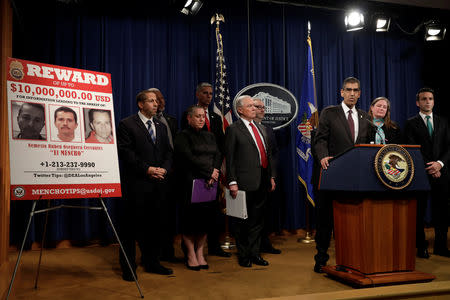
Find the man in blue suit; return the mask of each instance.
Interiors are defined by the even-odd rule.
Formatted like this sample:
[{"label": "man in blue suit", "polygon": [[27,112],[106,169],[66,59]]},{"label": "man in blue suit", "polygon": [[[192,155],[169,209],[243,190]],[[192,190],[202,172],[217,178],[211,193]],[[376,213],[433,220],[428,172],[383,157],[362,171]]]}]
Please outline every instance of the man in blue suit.
[{"label": "man in blue suit", "polygon": [[[433,113],[434,101],[434,91],[429,88],[421,88],[416,96],[416,104],[420,109],[419,114],[407,120],[405,124],[405,137],[408,144],[412,144],[421,145],[421,151],[426,165],[425,165],[431,187],[431,197],[432,221],[434,225],[435,231],[434,254],[443,256],[450,257],[450,252],[447,247],[448,216],[449,179],[448,166],[450,162],[450,133],[447,120]],[[416,243],[417,249],[417,256],[421,258],[429,258],[428,247],[428,243],[425,239],[424,226],[424,215],[426,207],[426,198],[418,200],[417,211]]]},{"label": "man in blue suit", "polygon": [[[172,151],[169,141],[166,126],[159,121],[155,116],[157,112],[157,95],[153,92],[145,90],[138,94],[136,98],[139,112],[124,119],[119,124],[117,133],[119,157],[121,164],[121,175],[123,195],[125,208],[120,226],[121,237],[125,251],[130,260],[131,266],[136,276],[136,256],[135,241],[139,245],[142,256],[142,261],[145,271],[165,275],[169,275],[173,273],[171,269],[163,267],[159,262],[159,258],[161,243],[161,228],[162,222],[161,218],[162,206],[165,200],[165,189],[167,174],[172,164]],[[124,257],[120,251],[120,262],[124,280],[129,281],[134,280]]]}]

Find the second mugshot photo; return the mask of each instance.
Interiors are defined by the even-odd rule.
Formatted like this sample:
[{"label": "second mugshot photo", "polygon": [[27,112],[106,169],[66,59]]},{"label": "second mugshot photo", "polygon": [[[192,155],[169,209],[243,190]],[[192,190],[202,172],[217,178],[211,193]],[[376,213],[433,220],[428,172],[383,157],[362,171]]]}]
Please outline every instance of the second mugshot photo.
[{"label": "second mugshot photo", "polygon": [[78,107],[58,106],[54,105],[50,105],[50,116],[52,120],[50,128],[51,130],[51,141],[68,142],[81,142],[81,133],[79,123],[80,119],[79,116],[80,112]]}]

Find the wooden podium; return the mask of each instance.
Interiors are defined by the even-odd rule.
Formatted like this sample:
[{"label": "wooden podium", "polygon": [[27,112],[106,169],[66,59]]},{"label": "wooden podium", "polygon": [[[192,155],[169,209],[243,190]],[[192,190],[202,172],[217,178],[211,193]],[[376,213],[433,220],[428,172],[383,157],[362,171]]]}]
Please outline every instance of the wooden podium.
[{"label": "wooden podium", "polygon": [[319,189],[323,191],[332,191],[333,205],[336,260],[336,266],[326,266],[322,268],[325,273],[356,286],[372,286],[399,283],[426,282],[435,279],[435,275],[415,271],[415,246],[417,195],[430,189],[419,146],[402,146],[409,152],[414,164],[414,176],[410,184],[402,190],[393,190],[384,185],[378,178],[374,167],[375,157],[382,145],[357,145],[356,147],[335,158],[327,170],[322,170]]}]

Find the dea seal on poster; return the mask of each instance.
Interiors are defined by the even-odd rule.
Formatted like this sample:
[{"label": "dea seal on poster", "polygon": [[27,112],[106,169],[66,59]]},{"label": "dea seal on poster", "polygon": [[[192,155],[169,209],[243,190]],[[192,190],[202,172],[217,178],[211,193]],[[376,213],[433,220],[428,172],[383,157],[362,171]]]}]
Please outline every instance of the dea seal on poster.
[{"label": "dea seal on poster", "polygon": [[298,112],[298,106],[297,101],[293,94],[290,91],[283,87],[275,84],[267,83],[258,83],[247,86],[238,92],[233,101],[233,109],[235,116],[239,116],[236,109],[236,102],[239,96],[244,95],[248,95],[254,98],[261,99],[266,108],[265,112],[265,116],[262,122],[263,125],[272,127],[275,131],[289,125],[296,117]]},{"label": "dea seal on poster", "polygon": [[375,169],[377,176],[382,183],[389,188],[395,190],[401,190],[408,186],[411,182],[414,176],[414,166],[413,161],[409,153],[403,147],[393,144],[382,146],[382,148],[377,152],[375,159]]}]

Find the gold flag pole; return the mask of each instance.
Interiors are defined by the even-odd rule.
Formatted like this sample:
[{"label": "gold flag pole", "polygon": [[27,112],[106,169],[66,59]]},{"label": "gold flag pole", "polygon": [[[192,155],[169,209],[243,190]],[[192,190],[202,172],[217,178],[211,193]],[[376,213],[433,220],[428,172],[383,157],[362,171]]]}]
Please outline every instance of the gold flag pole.
[{"label": "gold flag pole", "polygon": [[[218,64],[220,68],[219,75],[220,76],[219,81],[221,81],[223,77],[223,48],[222,37],[220,33],[220,22],[225,22],[223,15],[217,13],[212,16],[210,21],[211,25],[216,24],[216,30],[215,28],[216,36],[217,49],[219,60]],[[221,245],[222,249],[227,250],[233,249],[236,246],[232,243],[232,239],[229,232],[229,221],[227,217],[225,219],[225,235],[223,244]],[[221,183],[221,188],[220,197],[219,197],[222,203],[225,203],[225,199],[224,188]],[[223,117],[224,115],[224,107],[223,104],[220,109]],[[226,204],[224,204],[223,212],[226,216]],[[224,122],[222,122],[222,126],[223,131],[225,130],[224,126]]]},{"label": "gold flag pole", "polygon": [[[304,238],[300,238],[297,240],[299,243],[303,243],[308,244],[315,242],[315,239],[313,238],[310,221],[310,208],[309,210],[310,205],[309,201],[304,201],[306,202],[305,206],[306,228],[306,233]],[[309,43],[310,41],[311,24],[308,20],[308,30],[307,37]],[[315,119],[316,123],[311,125],[315,128],[317,127],[318,118]],[[314,91],[315,89],[315,80],[314,82]]]},{"label": "gold flag pole", "polygon": [[[220,14],[216,13],[211,19],[210,21],[211,25],[215,23],[216,25],[216,37],[217,49],[219,58],[220,76],[220,80],[222,80],[223,76],[223,46],[222,37],[220,33],[220,22],[225,22],[225,20],[222,14]],[[222,116],[224,116],[224,108],[222,104],[221,108]],[[222,123],[223,129],[224,131],[224,125],[222,121]]]}]

